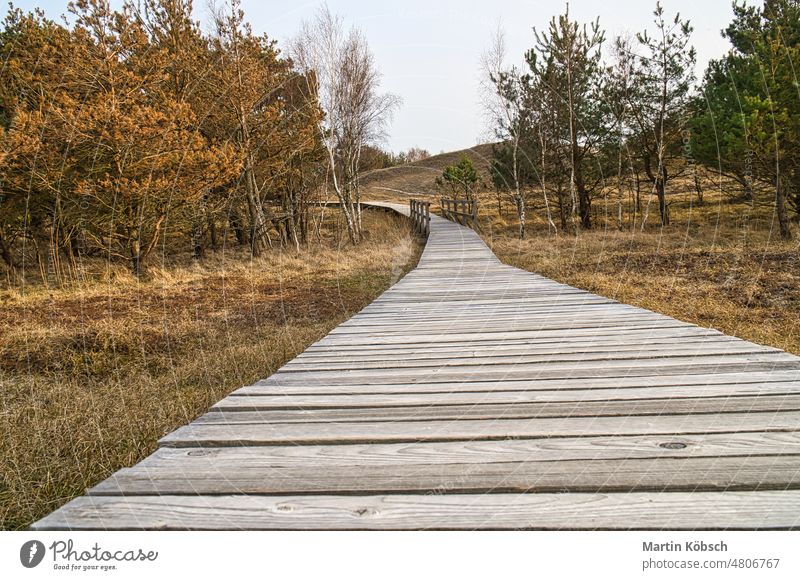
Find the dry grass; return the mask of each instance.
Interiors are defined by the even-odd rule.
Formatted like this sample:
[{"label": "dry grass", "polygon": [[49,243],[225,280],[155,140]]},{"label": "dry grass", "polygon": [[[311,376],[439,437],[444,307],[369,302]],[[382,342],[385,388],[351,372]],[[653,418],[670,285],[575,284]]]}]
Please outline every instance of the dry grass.
[{"label": "dry grass", "polygon": [[134,463],[154,450],[157,438],[192,420],[233,389],[267,376],[364,306],[414,266],[420,248],[402,219],[380,212],[365,213],[366,242],[357,249],[336,241],[330,230],[325,242],[298,255],[278,251],[253,261],[234,251],[208,258],[204,264],[156,270],[147,282],[139,283],[121,270],[113,269],[69,290],[50,290],[40,287],[0,292],[0,526],[6,530],[24,527],[120,468]]},{"label": "dry grass", "polygon": [[615,217],[609,218],[608,229],[600,214],[596,230],[573,235],[548,236],[542,215],[537,211],[527,240],[516,239],[516,221],[511,208],[500,217],[492,204],[484,205],[482,227],[486,239],[501,261],[583,289],[755,342],[775,346],[800,355],[800,273],[797,241],[781,241],[768,202],[756,207],[708,193],[703,207],[692,207],[682,195],[673,195],[671,210],[672,225],[662,228],[658,226],[657,207],[645,231],[626,225],[622,232],[618,230]]}]

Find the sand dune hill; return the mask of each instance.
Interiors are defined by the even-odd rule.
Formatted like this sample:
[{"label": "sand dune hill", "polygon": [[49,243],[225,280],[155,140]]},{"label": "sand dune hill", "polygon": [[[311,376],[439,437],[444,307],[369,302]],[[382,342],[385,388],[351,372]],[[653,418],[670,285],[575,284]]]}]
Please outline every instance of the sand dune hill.
[{"label": "sand dune hill", "polygon": [[406,165],[372,171],[362,176],[363,199],[406,199],[410,196],[435,196],[440,194],[436,191],[435,178],[440,175],[446,166],[457,163],[463,155],[467,155],[473,162],[484,180],[488,180],[488,171],[492,155],[492,144],[480,144],[468,149],[439,154],[418,162]]}]

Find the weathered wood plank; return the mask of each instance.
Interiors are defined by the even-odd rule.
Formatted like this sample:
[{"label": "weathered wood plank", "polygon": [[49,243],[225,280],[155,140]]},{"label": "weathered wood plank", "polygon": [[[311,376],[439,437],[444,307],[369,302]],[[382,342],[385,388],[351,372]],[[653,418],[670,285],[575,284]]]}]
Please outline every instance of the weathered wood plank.
[{"label": "weathered wood plank", "polygon": [[429,367],[440,368],[444,366],[486,366],[502,364],[511,364],[515,366],[529,364],[572,362],[586,363],[593,361],[603,362],[624,360],[637,362],[646,360],[690,357],[696,359],[707,357],[754,355],[776,352],[780,351],[735,344],[715,348],[701,345],[684,348],[627,350],[621,349],[613,351],[566,353],[557,352],[522,354],[501,354],[462,356],[449,356],[445,365],[443,358],[412,357],[407,359],[387,358],[376,360],[365,360],[360,357],[340,357],[319,361],[300,356],[281,368],[281,372],[300,372],[324,370],[351,371],[373,369],[400,369]]},{"label": "weathered wood plank", "polygon": [[[644,315],[635,315],[625,316],[613,315],[590,321],[581,316],[552,318],[541,317],[495,323],[489,321],[465,323],[456,322],[433,325],[416,324],[385,327],[338,327],[329,333],[329,338],[357,339],[365,335],[381,338],[424,334],[436,336],[443,333],[450,334],[457,332],[464,334],[477,333],[500,333],[553,330],[570,330],[588,328],[609,328],[618,327],[629,322],[633,324],[657,324],[661,327],[661,320],[652,316]],[[680,323],[676,326],[686,326]]]},{"label": "weathered wood plank", "polygon": [[234,470],[218,471],[201,464],[197,470],[190,469],[191,463],[182,464],[183,469],[152,467],[122,470],[92,490],[91,494],[138,495],[316,494],[453,493],[553,493],[557,492],[586,493],[656,491],[689,491],[784,490],[800,488],[800,455],[723,457],[587,460],[421,464],[365,465],[330,465],[323,469],[312,466],[275,468],[257,466],[244,462]]},{"label": "weathered wood plank", "polygon": [[423,380],[413,382],[381,384],[358,384],[351,382],[336,384],[323,381],[303,381],[292,383],[272,377],[234,391],[231,396],[294,394],[317,395],[441,393],[511,391],[561,391],[598,390],[638,388],[697,387],[699,393],[717,386],[726,387],[737,385],[754,384],[788,383],[786,387],[800,385],[800,373],[794,370],[783,371],[779,370],[725,373],[701,370],[695,374],[633,375],[618,377],[600,377],[570,376],[521,378],[503,378],[483,381],[468,379],[456,382],[439,382]]},{"label": "weathered wood plank", "polygon": [[[349,360],[372,361],[396,360],[400,357],[411,358],[417,360],[471,358],[479,356],[489,357],[540,354],[598,353],[619,352],[640,352],[645,353],[695,348],[722,348],[736,343],[741,346],[749,344],[729,337],[716,337],[694,340],[690,337],[651,339],[644,345],[641,340],[632,339],[620,340],[611,338],[601,341],[563,341],[558,343],[506,342],[464,343],[460,345],[434,345],[421,349],[411,345],[392,347],[370,347],[340,348],[332,352],[324,348],[316,347],[308,349],[291,362],[320,362],[345,359]],[[764,352],[773,350],[769,347],[762,347]]]},{"label": "weathered wood plank", "polygon": [[407,351],[416,352],[430,348],[438,348],[444,351],[450,350],[473,349],[485,347],[492,350],[506,346],[510,348],[518,348],[529,346],[533,349],[538,348],[555,347],[561,345],[568,349],[571,345],[591,345],[604,344],[607,340],[610,344],[633,345],[655,344],[684,340],[688,345],[709,342],[724,336],[714,331],[692,327],[683,327],[670,329],[650,328],[639,330],[632,328],[623,333],[616,329],[609,333],[601,332],[556,334],[543,332],[539,334],[519,333],[498,338],[488,335],[478,338],[432,340],[428,337],[417,342],[387,342],[380,340],[340,344],[327,337],[309,346],[303,354],[330,354],[331,351],[346,354],[372,351],[376,352],[393,351],[402,352]]},{"label": "weathered wood plank", "polygon": [[381,421],[377,422],[239,425],[194,423],[180,428],[160,440],[161,446],[179,446],[183,447],[253,445],[347,443],[433,441],[613,435],[684,434],[754,431],[794,431],[800,424],[800,412],[781,411],[764,413],[741,413],[616,417],[572,417],[558,418],[428,421],[402,422]]},{"label": "weathered wood plank", "polygon": [[379,345],[414,345],[418,347],[430,344],[436,344],[491,341],[519,341],[534,340],[552,342],[562,340],[566,341],[576,337],[585,338],[590,337],[600,339],[611,336],[630,335],[663,336],[668,334],[672,336],[683,336],[687,333],[695,333],[699,335],[720,335],[717,331],[677,322],[624,326],[620,325],[594,328],[572,328],[531,331],[462,333],[454,331],[446,335],[428,335],[410,334],[405,336],[383,337],[373,337],[365,336],[354,338],[337,337],[328,335],[316,343],[311,347],[345,347]]},{"label": "weathered wood plank", "polygon": [[280,446],[197,448],[161,448],[131,469],[172,468],[177,471],[185,469],[195,472],[202,466],[221,473],[235,472],[238,466],[261,468],[348,466],[368,465],[389,467],[393,465],[440,464],[505,463],[568,460],[647,459],[664,458],[713,457],[799,454],[800,446],[800,431],[785,432],[748,432],[669,436],[653,435],[582,437],[563,437],[493,441],[481,440],[446,442],[422,442],[374,444]]},{"label": "weathered wood plank", "polygon": [[325,423],[329,422],[412,421],[476,419],[511,419],[573,417],[640,416],[674,414],[706,414],[800,410],[800,395],[757,396],[672,399],[660,399],[617,401],[583,401],[548,403],[518,403],[514,405],[489,403],[382,407],[308,409],[298,405],[291,409],[273,410],[258,407],[251,403],[251,407],[243,409],[240,405],[228,406],[220,401],[210,412],[200,417],[196,422],[202,424]]},{"label": "weathered wood plank", "polygon": [[800,383],[767,383],[674,387],[614,388],[547,390],[506,390],[435,392],[404,392],[385,394],[350,394],[335,392],[328,394],[277,394],[232,395],[218,402],[211,410],[248,411],[292,409],[347,409],[369,407],[385,408],[454,405],[505,405],[509,407],[517,404],[540,403],[559,403],[586,404],[626,401],[673,399],[679,406],[683,399],[697,400],[704,397],[717,398],[736,398],[758,395],[771,396],[800,395]]},{"label": "weathered wood plank", "polygon": [[753,492],[618,493],[598,494],[536,494],[309,496],[278,497],[262,496],[212,496],[80,497],[34,525],[35,530],[159,529],[164,530],[390,530],[431,529],[454,530],[494,529],[583,530],[611,529],[684,530],[709,529],[797,529],[800,525],[800,490]]},{"label": "weathered wood plank", "polygon": [[800,371],[800,361],[762,358],[744,356],[726,358],[704,357],[677,359],[646,359],[633,363],[629,361],[610,361],[599,365],[577,361],[572,363],[513,365],[489,365],[485,366],[449,365],[438,368],[409,368],[400,373],[385,369],[349,371],[308,371],[301,373],[277,372],[270,379],[270,383],[286,385],[294,384],[325,383],[329,385],[368,384],[397,384],[405,382],[445,382],[550,379],[569,377],[575,380],[602,378],[616,378],[640,376],[666,376],[688,374],[767,372],[790,370]]}]

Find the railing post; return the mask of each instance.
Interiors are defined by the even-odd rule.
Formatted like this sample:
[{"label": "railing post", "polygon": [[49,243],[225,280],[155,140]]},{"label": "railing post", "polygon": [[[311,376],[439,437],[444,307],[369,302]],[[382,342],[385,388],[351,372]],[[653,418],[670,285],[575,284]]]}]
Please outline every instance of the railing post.
[{"label": "railing post", "polygon": [[425,202],[413,199],[409,200],[411,226],[413,231],[418,234],[428,236],[430,231],[430,202]]},{"label": "railing post", "polygon": [[479,230],[477,200],[471,199],[452,199],[442,196],[440,199],[440,205],[442,216],[448,219],[466,227],[471,227],[477,231]]}]

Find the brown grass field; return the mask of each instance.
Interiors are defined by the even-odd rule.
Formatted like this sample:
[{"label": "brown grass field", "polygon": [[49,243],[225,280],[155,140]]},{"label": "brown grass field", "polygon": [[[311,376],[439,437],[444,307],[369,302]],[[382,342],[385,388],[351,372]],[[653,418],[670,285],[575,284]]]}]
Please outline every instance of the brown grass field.
[{"label": "brown grass field", "polygon": [[[267,376],[375,298],[416,264],[421,244],[410,235],[406,219],[370,210],[364,216],[367,239],[358,249],[334,239],[332,218],[324,239],[298,254],[277,251],[253,261],[237,250],[209,256],[200,266],[188,259],[166,268],[154,268],[146,282],[138,282],[121,267],[88,277],[87,281],[64,290],[48,290],[41,285],[0,291],[0,529],[16,529],[24,527],[124,466],[132,465],[154,450],[158,438],[199,416],[231,390]],[[107,269],[103,264],[86,263],[86,271]]]}]

